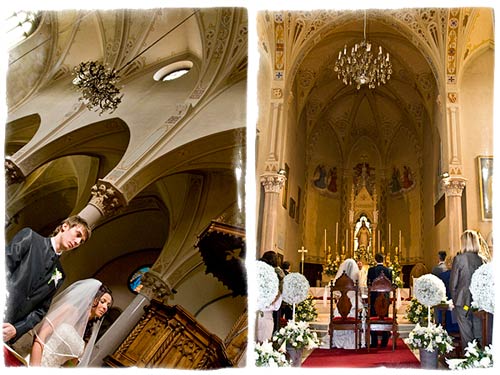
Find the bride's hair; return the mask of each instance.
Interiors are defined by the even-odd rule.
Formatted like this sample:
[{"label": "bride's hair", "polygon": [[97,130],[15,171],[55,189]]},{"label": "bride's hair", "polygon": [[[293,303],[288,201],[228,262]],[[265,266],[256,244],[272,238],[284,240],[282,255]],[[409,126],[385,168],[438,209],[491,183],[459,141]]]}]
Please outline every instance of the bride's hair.
[{"label": "bride's hair", "polygon": [[[101,284],[101,285],[95,296],[93,301],[92,308],[95,308],[98,304],[100,299],[103,295],[107,293],[111,296],[111,304],[113,301],[112,293],[111,291],[108,287],[103,284]],[[103,319],[104,315],[99,318],[95,318],[89,319],[89,320],[86,326],[85,332],[83,336],[84,341],[87,342],[92,334],[92,330],[94,325],[97,321]]]}]

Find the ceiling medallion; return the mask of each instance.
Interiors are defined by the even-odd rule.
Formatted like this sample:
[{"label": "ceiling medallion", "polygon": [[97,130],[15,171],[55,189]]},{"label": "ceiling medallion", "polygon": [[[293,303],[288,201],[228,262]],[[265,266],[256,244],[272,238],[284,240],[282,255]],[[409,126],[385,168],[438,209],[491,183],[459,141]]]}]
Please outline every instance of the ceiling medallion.
[{"label": "ceiling medallion", "polygon": [[73,69],[73,74],[75,77],[72,82],[81,93],[80,101],[83,101],[87,108],[90,110],[100,111],[99,115],[107,111],[112,114],[115,111],[123,96],[120,93],[120,89],[115,85],[120,78],[115,70],[108,68],[96,61],[88,61],[81,63]]},{"label": "ceiling medallion", "polygon": [[366,9],[364,15],[364,32],[363,39],[360,43],[356,43],[351,49],[350,54],[347,53],[347,45],[345,45],[343,50],[339,51],[338,57],[333,71],[337,72],[338,79],[343,81],[344,85],[349,85],[356,84],[358,91],[361,86],[366,84],[371,89],[386,83],[390,79],[392,72],[392,65],[389,53],[384,54],[380,45],[378,49],[378,53],[375,57],[372,52],[372,44],[366,40]]}]

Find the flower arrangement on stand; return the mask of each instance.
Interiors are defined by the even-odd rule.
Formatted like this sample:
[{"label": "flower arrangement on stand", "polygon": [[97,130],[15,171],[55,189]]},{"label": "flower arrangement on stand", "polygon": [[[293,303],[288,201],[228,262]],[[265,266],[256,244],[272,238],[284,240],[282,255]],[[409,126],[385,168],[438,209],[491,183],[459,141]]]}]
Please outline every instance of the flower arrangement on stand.
[{"label": "flower arrangement on stand", "polygon": [[[416,324],[418,323],[422,326],[428,325],[428,314],[427,307],[420,303],[416,298],[412,298],[407,308],[405,317],[412,323]],[[433,310],[431,307],[431,315],[433,314]]]},{"label": "flower arrangement on stand", "polygon": [[318,314],[315,304],[313,296],[309,294],[306,299],[298,304],[296,308],[295,315],[295,320],[300,321],[304,321],[309,322],[313,321],[317,318]]},{"label": "flower arrangement on stand", "polygon": [[273,340],[280,348],[284,348],[287,345],[297,349],[313,349],[319,346],[319,341],[317,338],[316,332],[310,329],[308,322],[302,321],[292,321],[287,322],[287,326],[283,327],[274,333]]},{"label": "flower arrangement on stand", "polygon": [[401,277],[402,268],[399,262],[399,260],[398,255],[394,255],[394,260],[389,267],[392,271],[392,281],[399,289],[404,287]]},{"label": "flower arrangement on stand", "polygon": [[273,302],[276,297],[278,293],[279,287],[279,280],[277,275],[273,267],[262,261],[256,261],[256,271],[257,293],[257,310],[262,310],[269,306]]},{"label": "flower arrangement on stand", "polygon": [[477,368],[486,368],[493,367],[493,351],[491,345],[487,346],[483,350],[479,348],[476,340],[471,341],[465,349],[465,358],[450,359],[446,359],[446,362],[451,370],[459,370]]},{"label": "flower arrangement on stand", "polygon": [[290,363],[287,359],[284,352],[280,352],[273,347],[273,342],[266,341],[261,344],[256,342],[254,349],[255,355],[255,362],[256,366],[261,367],[289,367]]},{"label": "flower arrangement on stand", "polygon": [[452,339],[442,326],[438,326],[432,322],[430,312],[432,307],[446,300],[446,290],[443,281],[433,274],[427,274],[415,279],[414,292],[416,300],[427,308],[427,326],[422,326],[418,323],[410,333],[406,343],[413,349],[419,349],[421,365],[422,368],[437,368],[437,359],[439,354],[447,353],[454,349],[452,343]]},{"label": "flower arrangement on stand", "polygon": [[428,352],[437,352],[441,354],[449,352],[454,349],[452,343],[452,339],[441,325],[437,325],[431,322],[426,326],[421,326],[418,322],[415,327],[409,334],[409,336],[406,342],[412,349],[423,349]]},{"label": "flower arrangement on stand", "polygon": [[471,280],[470,289],[472,297],[472,307],[476,309],[485,311],[491,314],[494,314],[495,294],[495,286],[493,273],[493,269],[491,263],[485,263],[478,268],[473,274]]},{"label": "flower arrangement on stand", "polygon": [[293,306],[293,316],[295,316],[295,305],[303,301],[307,298],[310,286],[308,280],[301,274],[297,272],[293,273],[290,273],[285,276],[283,280],[283,289],[282,293],[283,301]]},{"label": "flower arrangement on stand", "polygon": [[278,346],[280,351],[286,350],[291,360],[293,366],[298,367],[301,365],[302,353],[304,349],[312,349],[320,345],[316,333],[309,328],[309,323],[304,321],[295,322],[295,315],[296,305],[307,299],[309,288],[309,283],[305,277],[299,273],[290,273],[283,278],[283,291],[282,293],[283,301],[293,305],[293,319],[289,321],[286,326],[279,329],[273,336],[273,341]]},{"label": "flower arrangement on stand", "polygon": [[329,276],[335,276],[339,267],[340,263],[340,258],[337,256],[333,261],[332,255],[328,254],[327,262],[325,266],[324,273]]}]

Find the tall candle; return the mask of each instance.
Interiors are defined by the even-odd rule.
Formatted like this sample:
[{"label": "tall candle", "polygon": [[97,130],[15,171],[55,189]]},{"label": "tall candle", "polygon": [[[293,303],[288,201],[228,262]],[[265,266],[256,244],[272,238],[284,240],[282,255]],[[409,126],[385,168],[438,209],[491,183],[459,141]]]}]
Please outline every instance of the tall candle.
[{"label": "tall candle", "polygon": [[348,233],[348,229],[346,229],[346,249],[348,252],[349,248],[349,242]]},{"label": "tall candle", "polygon": [[380,243],[380,230],[378,230],[377,235],[378,241],[378,245],[377,249],[378,247],[378,252],[382,251],[381,250]]},{"label": "tall candle", "polygon": [[399,230],[399,244],[398,251],[401,252],[401,245],[402,239],[401,234],[401,230]]},{"label": "tall candle", "polygon": [[325,254],[327,254],[327,232],[325,227],[324,232],[324,242],[325,250]]},{"label": "tall candle", "polygon": [[389,249],[390,251],[391,243],[391,225],[389,222],[388,239]]},{"label": "tall candle", "polygon": [[338,228],[339,223],[337,221],[336,226],[336,231],[335,242],[336,246],[338,242],[338,232],[339,226]]}]

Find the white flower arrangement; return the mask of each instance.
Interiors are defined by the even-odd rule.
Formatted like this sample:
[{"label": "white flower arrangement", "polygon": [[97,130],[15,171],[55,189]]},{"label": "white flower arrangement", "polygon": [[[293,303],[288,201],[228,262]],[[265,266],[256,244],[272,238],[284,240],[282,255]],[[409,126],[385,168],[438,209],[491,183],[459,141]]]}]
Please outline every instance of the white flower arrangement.
[{"label": "white flower arrangement", "polygon": [[290,273],[284,277],[283,282],[283,291],[282,293],[283,301],[290,304],[295,304],[304,301],[307,297],[310,286],[308,281],[302,274],[298,273]]},{"label": "white flower arrangement", "polygon": [[492,314],[494,313],[495,297],[495,289],[493,271],[491,263],[485,263],[474,272],[471,279],[471,283],[469,288],[472,295],[472,307],[482,310]]},{"label": "white flower arrangement", "polygon": [[319,346],[319,341],[316,332],[312,331],[309,326],[309,323],[302,321],[295,322],[297,321],[290,320],[285,327],[283,327],[274,333],[272,340],[280,347],[279,351],[285,351],[287,345],[296,349],[313,349]]},{"label": "white flower arrangement", "polygon": [[256,261],[257,299],[257,310],[263,310],[272,304],[278,294],[279,280],[277,275],[273,267],[262,261]]},{"label": "white flower arrangement", "polygon": [[452,339],[442,326],[431,323],[427,326],[421,326],[418,322],[414,329],[409,333],[409,337],[405,341],[411,349],[423,349],[429,352],[437,351],[442,354],[447,353],[453,350]]},{"label": "white flower arrangement", "polygon": [[493,351],[491,345],[487,346],[482,351],[478,346],[476,340],[472,340],[474,341],[468,343],[468,345],[465,349],[465,358],[450,359],[446,359],[446,362],[451,370],[459,370],[477,368],[486,368],[493,367]]},{"label": "white flower arrangement", "polygon": [[421,276],[414,281],[414,294],[416,299],[422,304],[430,308],[431,307],[439,304],[443,301],[446,301],[446,289],[443,281],[436,276],[432,274],[426,274]]},{"label": "white flower arrangement", "polygon": [[255,345],[254,350],[256,358],[255,359],[255,363],[257,367],[290,367],[290,362],[286,358],[286,353],[275,350],[271,342],[267,340],[262,343],[263,344],[257,343]]},{"label": "white flower arrangement", "polygon": [[309,294],[305,300],[298,304],[295,313],[295,319],[298,321],[304,321],[308,322],[313,321],[317,318],[318,314],[315,304],[313,296]]}]

